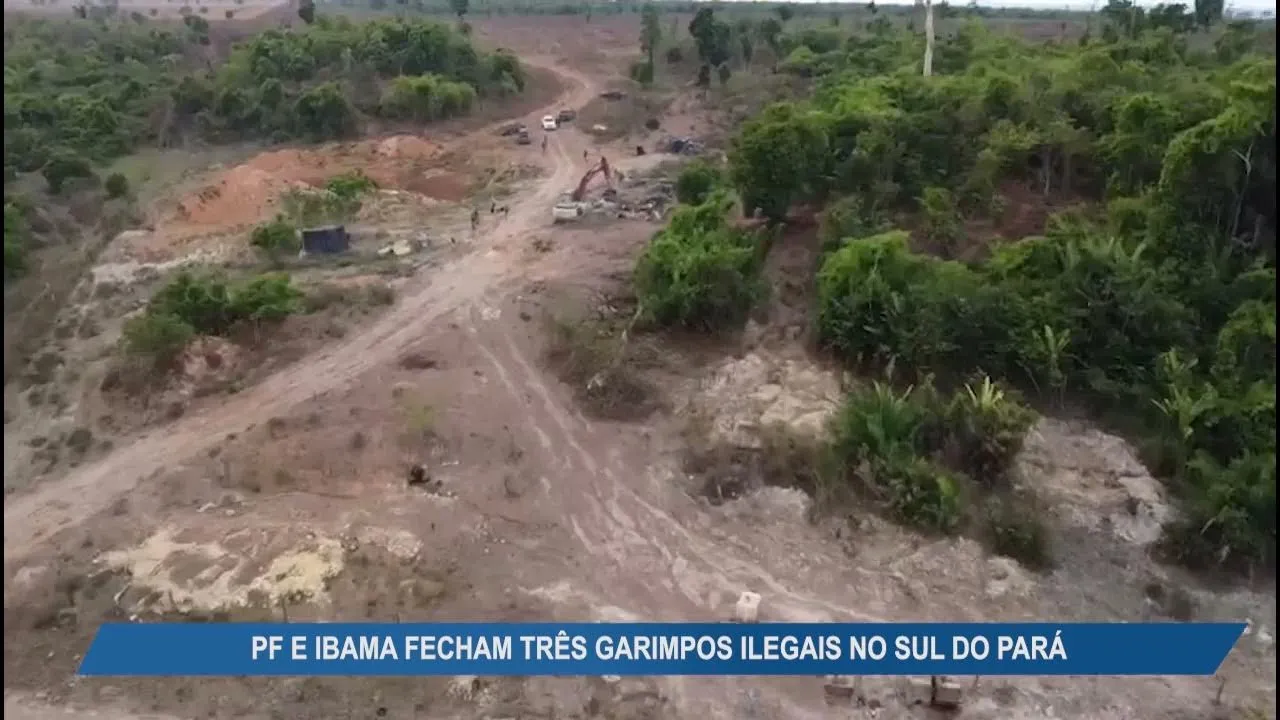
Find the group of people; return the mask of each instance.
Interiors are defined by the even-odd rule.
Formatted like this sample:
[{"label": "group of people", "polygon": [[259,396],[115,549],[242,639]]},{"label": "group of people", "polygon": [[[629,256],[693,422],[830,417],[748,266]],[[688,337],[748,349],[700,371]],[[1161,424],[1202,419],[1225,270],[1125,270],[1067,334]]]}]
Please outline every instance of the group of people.
[{"label": "group of people", "polygon": [[[480,212],[479,208],[474,208],[470,218],[471,229],[473,233],[478,229],[480,222]],[[509,217],[509,206],[497,206],[495,202],[491,202],[490,213],[492,215],[500,213],[505,217]],[[548,137],[544,134],[541,144],[542,153],[545,153],[548,145]],[[589,159],[589,150],[584,150],[583,155],[584,161]]]}]

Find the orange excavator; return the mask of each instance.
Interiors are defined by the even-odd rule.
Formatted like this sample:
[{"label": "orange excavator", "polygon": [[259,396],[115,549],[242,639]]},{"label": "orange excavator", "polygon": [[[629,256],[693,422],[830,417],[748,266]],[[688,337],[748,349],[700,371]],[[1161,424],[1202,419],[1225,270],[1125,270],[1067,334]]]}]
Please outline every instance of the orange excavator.
[{"label": "orange excavator", "polygon": [[590,182],[596,176],[602,174],[608,186],[607,194],[614,190],[612,173],[607,159],[602,156],[599,163],[591,168],[585,173],[576,189],[573,192],[571,196],[573,201],[580,202],[584,199]]}]

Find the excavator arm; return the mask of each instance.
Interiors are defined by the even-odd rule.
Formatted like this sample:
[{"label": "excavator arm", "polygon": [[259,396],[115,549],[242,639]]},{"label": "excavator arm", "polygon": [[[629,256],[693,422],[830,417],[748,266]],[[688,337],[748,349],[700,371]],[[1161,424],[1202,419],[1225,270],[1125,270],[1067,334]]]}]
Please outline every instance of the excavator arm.
[{"label": "excavator arm", "polygon": [[584,175],[572,195],[573,200],[579,202],[584,198],[590,182],[596,175],[603,174],[609,188],[613,187],[612,173],[609,165],[607,159],[602,157],[599,163],[588,170]]}]

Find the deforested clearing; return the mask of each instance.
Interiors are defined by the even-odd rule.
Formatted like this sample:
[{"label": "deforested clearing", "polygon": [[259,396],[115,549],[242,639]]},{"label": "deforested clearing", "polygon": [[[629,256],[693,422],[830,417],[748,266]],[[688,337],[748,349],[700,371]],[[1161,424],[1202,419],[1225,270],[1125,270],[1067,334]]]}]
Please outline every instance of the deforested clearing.
[{"label": "deforested clearing", "polygon": [[[461,621],[1248,621],[1249,628],[1214,678],[985,678],[961,683],[963,717],[1179,720],[1275,717],[1275,37],[1273,20],[1225,12],[1221,3],[1142,7],[1115,0],[1093,13],[949,6],[443,3],[205,3],[5,6],[5,634],[6,709],[36,717],[423,717],[779,718],[924,717],[906,679],[859,678],[856,692],[827,694],[822,678],[174,678],[125,681],[75,677],[78,661],[99,625],[113,620],[405,622]],[[334,659],[480,653],[425,635],[402,647],[370,632],[365,641],[310,648]],[[851,649],[834,635],[822,646],[763,640],[750,655],[807,658]],[[719,646],[676,648],[659,636],[647,646],[612,644],[614,655],[717,652]],[[1007,652],[1053,653],[1052,640]]]}]

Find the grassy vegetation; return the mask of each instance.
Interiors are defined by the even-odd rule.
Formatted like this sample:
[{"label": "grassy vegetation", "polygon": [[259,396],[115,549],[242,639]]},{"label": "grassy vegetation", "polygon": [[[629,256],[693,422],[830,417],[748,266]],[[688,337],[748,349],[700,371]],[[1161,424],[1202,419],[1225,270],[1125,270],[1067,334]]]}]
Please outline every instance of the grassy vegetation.
[{"label": "grassy vegetation", "polygon": [[[1275,407],[1275,58],[1263,29],[1244,23],[1220,24],[1221,5],[1199,4],[1194,13],[1165,5],[1148,11],[1113,1],[1080,41],[1034,44],[970,22],[935,43],[932,77],[921,74],[925,37],[889,23],[787,29],[785,17],[732,24],[707,7],[689,24],[707,84],[714,68],[745,59],[731,39],[757,36],[786,59],[776,70],[808,79],[810,99],[776,104],[742,125],[730,148],[728,177],[743,206],[780,225],[798,208],[822,207],[823,260],[816,277],[816,334],[826,350],[858,369],[890,373],[893,383],[854,392],[836,424],[833,442],[843,481],[866,488],[903,522],[949,532],[978,519],[993,546],[1038,565],[1047,561],[1045,537],[1019,508],[1006,472],[1033,415],[1010,394],[1013,387],[1045,403],[1081,405],[1125,425],[1184,502],[1184,519],[1167,528],[1168,548],[1191,565],[1274,565],[1276,544]],[[732,201],[717,192],[707,204],[679,210],[640,260],[635,279],[644,308],[673,325],[720,325],[742,320],[760,270],[749,240],[725,228],[723,217]],[[949,260],[969,237],[969,222],[998,220],[1013,192],[1046,202],[1070,199],[1079,207],[1052,217],[1039,236],[997,242],[979,262]],[[702,170],[686,179],[691,203],[704,196]],[[945,402],[932,387],[935,375],[941,387],[958,388]]]}]

